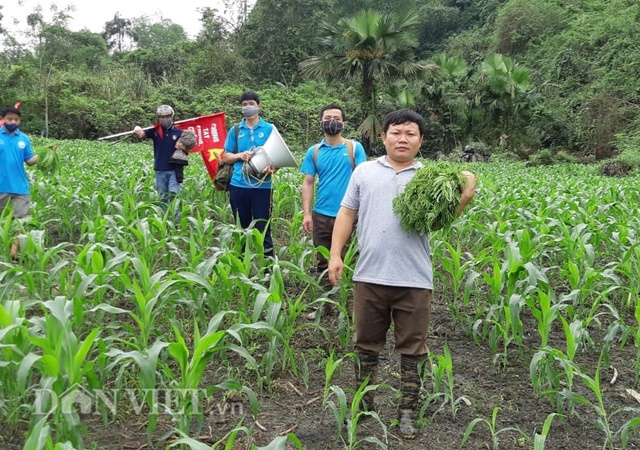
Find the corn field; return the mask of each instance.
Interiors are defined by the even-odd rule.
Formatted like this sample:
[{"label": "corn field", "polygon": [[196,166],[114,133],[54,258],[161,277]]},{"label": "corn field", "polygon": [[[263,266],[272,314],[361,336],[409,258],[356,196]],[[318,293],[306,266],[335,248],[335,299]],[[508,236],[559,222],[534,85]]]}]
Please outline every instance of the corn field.
[{"label": "corn field", "polygon": [[[230,449],[339,448],[394,448],[393,420],[377,413],[364,431],[358,427],[364,416],[353,407],[366,389],[395,393],[392,383],[356,388],[343,381],[352,379],[351,327],[345,309],[353,287],[349,278],[327,298],[313,269],[316,249],[301,227],[300,175],[294,168],[279,171],[275,184],[271,227],[277,252],[275,262],[263,259],[261,233],[235,226],[225,193],[215,192],[198,156],[192,156],[177,206],[182,214],[178,224],[166,219],[154,189],[151,147],[143,144],[116,144],[57,141],[61,167],[51,174],[31,169],[32,205],[30,220],[20,223],[5,213],[0,228],[0,448],[51,449],[117,448],[94,442],[90,430],[96,423],[108,430],[114,422],[132,422],[148,448]],[[423,370],[424,391],[421,421],[427,434],[432,421],[456,422],[467,411],[454,449],[481,442],[484,448],[548,448],[558,424],[579,422],[594,430],[599,439],[588,448],[576,435],[576,448],[640,449],[640,177],[616,179],[600,177],[595,166],[573,165],[527,168],[518,163],[460,164],[480,177],[476,197],[450,231],[431,236],[437,303],[453,328],[460,331],[471,345],[489,353],[492,373],[504,374],[516,367],[526,367],[527,397],[541,399],[546,420],[537,427],[502,420],[505,412],[490,399],[461,393],[459,379],[470,375],[452,363],[456,352],[447,346],[431,352]],[[270,397],[285,380],[295,380],[295,390],[316,390],[318,401],[308,400],[318,422],[327,423],[333,431],[321,447],[310,444],[295,427],[266,436],[261,416]],[[341,313],[333,322],[306,319],[307,312],[322,303],[334,303]],[[225,426],[208,427],[210,412],[227,412]],[[19,240],[19,258],[12,262],[8,252],[15,235]],[[358,249],[353,245],[345,261],[352,269]],[[314,384],[312,374],[320,374],[321,381]],[[36,141],[36,148],[51,141]]]}]

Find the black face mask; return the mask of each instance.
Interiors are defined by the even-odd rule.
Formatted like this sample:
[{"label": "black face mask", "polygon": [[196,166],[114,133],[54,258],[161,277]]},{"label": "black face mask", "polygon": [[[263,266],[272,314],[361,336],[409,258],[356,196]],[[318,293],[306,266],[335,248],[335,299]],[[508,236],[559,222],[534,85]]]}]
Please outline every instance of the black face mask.
[{"label": "black face mask", "polygon": [[343,129],[343,123],[338,121],[335,119],[330,119],[332,120],[324,121],[321,124],[322,132],[328,135],[333,136],[337,135],[341,133]]}]

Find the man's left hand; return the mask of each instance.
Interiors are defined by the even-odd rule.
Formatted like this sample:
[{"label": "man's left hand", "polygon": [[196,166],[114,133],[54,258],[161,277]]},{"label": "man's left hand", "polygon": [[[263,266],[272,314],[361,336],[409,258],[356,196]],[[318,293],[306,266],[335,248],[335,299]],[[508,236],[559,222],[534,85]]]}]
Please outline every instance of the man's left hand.
[{"label": "man's left hand", "polygon": [[268,174],[274,174],[277,172],[278,168],[272,165],[265,167],[265,170],[264,168],[263,173]]}]

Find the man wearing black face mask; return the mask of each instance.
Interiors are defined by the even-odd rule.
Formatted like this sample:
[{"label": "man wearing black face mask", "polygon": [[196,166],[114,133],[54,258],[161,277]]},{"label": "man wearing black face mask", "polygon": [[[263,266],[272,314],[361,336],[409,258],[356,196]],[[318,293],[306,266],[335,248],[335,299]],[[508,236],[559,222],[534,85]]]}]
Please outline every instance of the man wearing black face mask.
[{"label": "man wearing black face mask", "polygon": [[[33,151],[30,139],[19,130],[21,119],[21,111],[16,107],[4,107],[0,112],[0,116],[3,120],[3,124],[0,128],[0,214],[9,203],[13,210],[13,216],[18,219],[24,218],[28,215],[30,207],[30,190],[28,178],[25,170],[24,165],[32,166],[37,163],[38,158]],[[10,253],[12,259],[17,258],[18,242],[17,238],[12,242]]]},{"label": "man wearing black face mask", "polygon": [[[160,194],[160,199],[163,210],[166,211],[169,207],[170,203],[176,198],[180,191],[180,184],[177,179],[176,168],[169,162],[174,152],[176,144],[182,134],[182,130],[174,126],[174,111],[172,107],[168,105],[162,105],[157,108],[156,115],[158,120],[154,127],[144,130],[137,125],[134,129],[134,133],[139,139],[148,138],[153,140],[154,154],[154,164],[156,188]],[[177,208],[174,215],[174,221],[177,222],[180,218],[180,214]]]},{"label": "man wearing black face mask", "polygon": [[[344,111],[339,105],[331,104],[323,108],[320,115],[320,124],[324,137],[322,141],[308,149],[300,171],[305,175],[302,187],[302,198],[304,217],[302,227],[308,233],[313,234],[314,247],[323,246],[330,250],[334,223],[353,170],[359,164],[366,161],[366,155],[361,144],[355,141],[345,139],[342,135],[344,124]],[[318,252],[317,257],[317,273],[325,272],[328,266],[328,261]],[[327,291],[331,289],[331,285],[325,274],[322,279],[322,286]],[[318,185],[315,203],[312,210],[316,174],[318,178]],[[314,320],[317,312],[313,312],[307,316],[310,320]]]}]

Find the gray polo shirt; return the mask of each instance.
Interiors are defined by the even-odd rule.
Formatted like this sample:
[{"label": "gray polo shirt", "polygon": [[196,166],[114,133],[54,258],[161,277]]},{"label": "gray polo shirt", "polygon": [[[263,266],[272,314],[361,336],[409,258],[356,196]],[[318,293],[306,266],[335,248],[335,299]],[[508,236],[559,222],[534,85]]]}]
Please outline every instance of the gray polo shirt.
[{"label": "gray polo shirt", "polygon": [[360,249],[360,254],[353,277],[355,281],[391,286],[433,289],[433,278],[428,237],[414,232],[408,233],[401,228],[399,217],[393,212],[392,200],[400,194],[422,164],[418,162],[413,165],[398,172],[387,162],[385,155],[375,160],[363,163],[354,170],[341,206],[358,212],[357,237]]}]

